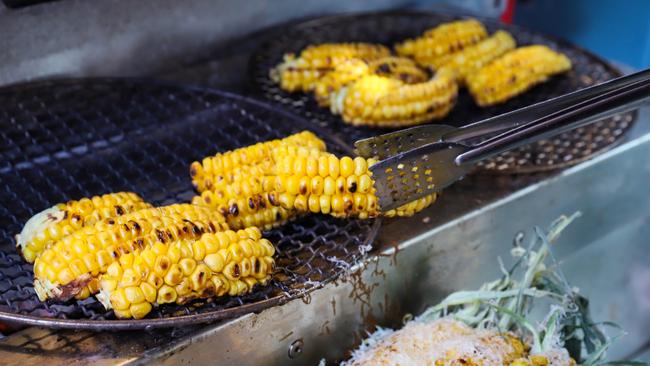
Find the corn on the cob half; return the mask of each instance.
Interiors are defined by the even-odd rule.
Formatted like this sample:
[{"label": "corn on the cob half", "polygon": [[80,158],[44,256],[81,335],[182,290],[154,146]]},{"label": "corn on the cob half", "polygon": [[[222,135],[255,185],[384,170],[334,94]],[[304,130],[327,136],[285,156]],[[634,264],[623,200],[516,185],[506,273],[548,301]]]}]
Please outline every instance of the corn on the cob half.
[{"label": "corn on the cob half", "polygon": [[414,125],[446,116],[452,108],[456,100],[458,88],[453,71],[442,69],[430,80],[422,83],[412,84],[406,84],[400,81],[384,77],[373,75],[363,77],[336,93],[331,109],[335,113],[340,113],[344,121],[351,124],[378,127],[401,127]]},{"label": "corn on the cob half", "polygon": [[105,219],[92,226],[82,228],[54,243],[37,258],[34,265],[34,284],[35,290],[41,301],[48,299],[66,300],[75,297],[79,299],[86,298],[97,291],[98,276],[106,271],[110,264],[120,259],[123,255],[141,250],[151,246],[156,242],[165,243],[177,240],[197,238],[205,232],[219,232],[228,228],[222,215],[205,207],[187,204],[176,204],[158,208],[148,208],[114,218]]},{"label": "corn on the cob half", "polygon": [[458,52],[443,56],[433,61],[427,66],[438,70],[442,68],[452,69],[456,73],[459,82],[464,83],[465,78],[501,55],[515,48],[516,42],[510,34],[504,31],[497,31],[490,37],[476,44],[469,46]]},{"label": "corn on the cob half", "polygon": [[249,292],[256,284],[266,284],[274,270],[274,247],[269,241],[261,237],[260,231],[254,227],[237,231],[227,231],[203,234],[198,240],[184,239],[165,244],[159,243],[141,251],[125,255],[118,261],[112,263],[100,280],[100,292],[97,297],[107,309],[113,309],[118,318],[133,318],[140,319],[150,312],[153,306],[168,303],[183,304],[193,299],[227,295],[234,296]]},{"label": "corn on the cob half", "polygon": [[471,19],[445,23],[440,25],[427,31],[419,38],[407,40],[395,46],[396,52],[400,55],[414,58],[417,62],[423,65],[430,65],[436,58],[462,50],[463,48],[476,43],[487,37],[487,32],[485,28],[478,20]]},{"label": "corn on the cob half", "polygon": [[365,43],[326,43],[324,44],[310,46],[303,50],[297,58],[292,54],[285,55],[284,60],[270,72],[271,79],[280,84],[281,89],[291,92],[298,91],[311,91],[315,86],[315,82],[329,72],[337,65],[351,59],[358,59],[367,61],[378,58],[390,55],[390,51],[387,47],[380,45]]},{"label": "corn on the cob half", "polygon": [[493,61],[473,74],[467,76],[466,83],[477,104],[481,106],[488,106],[503,102],[529,89],[535,85],[546,81],[550,76],[567,71],[571,68],[571,62],[568,57],[545,46],[539,45],[533,45],[519,48],[509,52]]},{"label": "corn on the cob half", "polygon": [[322,154],[318,156],[292,155],[285,155],[278,161],[277,174],[273,179],[275,188],[273,192],[268,194],[271,203],[290,210],[295,210],[301,213],[318,213],[329,214],[336,217],[356,217],[364,219],[383,215],[388,217],[401,216],[410,216],[429,206],[436,198],[435,194],[427,196],[393,210],[382,213],[378,204],[371,172],[368,168],[375,163],[375,159],[356,158],[346,157],[339,158],[331,154]]},{"label": "corn on the cob half", "polygon": [[35,215],[27,221],[21,232],[15,236],[17,252],[28,262],[32,263],[41,252],[54,242],[71,233],[83,227],[90,226],[103,219],[119,216],[152,206],[144,201],[137,194],[130,192],[119,192],[77,200],[73,200],[66,203],[58,204]]},{"label": "corn on the cob half", "polygon": [[427,72],[418,67],[413,60],[402,57],[389,56],[366,62],[359,59],[355,59],[349,60],[336,66],[334,70],[316,82],[314,90],[314,94],[319,105],[324,106],[329,106],[333,95],[343,87],[366,75],[377,75],[399,80],[405,83],[410,84],[425,82],[428,78]]},{"label": "corn on the cob half", "polygon": [[221,183],[228,184],[251,175],[260,176],[268,174],[273,167],[271,153],[274,148],[282,146],[301,146],[323,151],[327,148],[323,141],[310,131],[304,131],[284,138],[260,143],[204,158],[201,162],[195,161],[190,166],[190,174],[194,187],[200,192],[213,189]]}]

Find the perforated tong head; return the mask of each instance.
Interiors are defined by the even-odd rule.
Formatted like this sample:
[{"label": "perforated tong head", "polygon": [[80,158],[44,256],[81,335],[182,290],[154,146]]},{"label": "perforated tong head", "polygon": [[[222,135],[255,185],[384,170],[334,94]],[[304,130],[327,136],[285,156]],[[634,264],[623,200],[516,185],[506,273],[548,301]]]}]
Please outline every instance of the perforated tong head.
[{"label": "perforated tong head", "polygon": [[380,159],[371,169],[381,210],[390,210],[429,194],[440,191],[461,178],[478,162],[504,152],[598,121],[616,114],[635,109],[650,101],[650,69],[648,69],[523,108],[459,128],[446,125],[424,125],[357,141],[355,145],[357,154],[363,157]]}]

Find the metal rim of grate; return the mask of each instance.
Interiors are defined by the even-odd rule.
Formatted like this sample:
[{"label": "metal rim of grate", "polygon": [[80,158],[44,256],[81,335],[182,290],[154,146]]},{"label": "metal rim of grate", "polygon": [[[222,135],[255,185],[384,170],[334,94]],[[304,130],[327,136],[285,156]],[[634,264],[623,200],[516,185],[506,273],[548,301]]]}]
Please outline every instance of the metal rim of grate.
[{"label": "metal rim of grate", "polygon": [[190,162],[215,153],[309,129],[323,138],[333,153],[351,153],[350,148],[327,132],[273,106],[229,93],[150,80],[121,78],[95,78],[39,82],[0,89],[0,320],[47,327],[104,330],[147,329],[211,322],[265,309],[301,297],[331,281],[363,259],[378,231],[380,220],[342,220],[331,217],[310,215],[265,233],[277,248],[277,270],[269,286],[256,288],[252,293],[243,296],[194,301],[186,305],[162,305],[142,320],[118,320],[93,297],[61,303],[39,301],[34,293],[32,265],[22,261],[15,250],[13,236],[33,214],[57,203],[108,192],[133,191],[155,205],[189,201],[193,193],[188,171]]},{"label": "metal rim of grate", "polygon": [[[365,127],[354,127],[343,122],[341,118],[318,106],[311,95],[302,93],[287,93],[269,79],[269,70],[281,61],[284,54],[288,52],[297,53],[308,45],[326,42],[370,42],[391,45],[398,41],[418,36],[425,30],[438,24],[462,18],[458,15],[434,12],[410,11],[388,11],[328,16],[278,28],[276,36],[259,47],[250,59],[249,69],[253,86],[266,99],[285,106],[315,124],[338,132],[339,136],[349,143],[391,130]],[[573,61],[573,69],[565,75],[556,77],[505,103],[487,108],[479,108],[465,89],[461,90],[455,107],[445,119],[431,122],[459,127],[595,84],[622,75],[619,70],[601,58],[581,48],[560,39],[534,32],[521,27],[499,23],[494,20],[477,18],[483,22],[490,33],[503,28],[516,38],[518,45],[535,44],[545,44],[566,54]],[[528,173],[555,169],[576,164],[608,149],[620,142],[635,120],[636,111],[616,116],[535,144],[528,145],[485,161],[478,165],[476,171],[491,173]]]}]

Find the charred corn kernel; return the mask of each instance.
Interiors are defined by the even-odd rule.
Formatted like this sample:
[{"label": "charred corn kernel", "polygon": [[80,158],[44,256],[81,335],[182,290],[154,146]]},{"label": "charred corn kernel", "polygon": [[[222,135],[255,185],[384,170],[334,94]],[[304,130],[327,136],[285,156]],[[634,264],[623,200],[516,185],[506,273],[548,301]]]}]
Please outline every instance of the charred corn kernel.
[{"label": "charred corn kernel", "polygon": [[446,116],[454,105],[458,90],[454,71],[443,69],[428,81],[415,84],[406,84],[400,81],[375,75],[365,76],[339,91],[335,97],[336,102],[331,105],[332,112],[340,114],[345,122],[355,125],[364,125],[376,127],[399,127],[415,125]]},{"label": "charred corn kernel", "polygon": [[[152,305],[150,303],[146,302],[142,302],[135,304],[131,305],[130,310],[130,315],[135,319],[141,319],[145,317],[152,309]],[[118,317],[120,317],[117,313]],[[121,317],[125,317],[127,316],[123,316]]]},{"label": "charred corn kernel", "polygon": [[504,31],[497,31],[490,37],[480,42],[465,48],[461,51],[454,53],[435,59],[428,66],[435,69],[447,68],[454,71],[459,82],[464,83],[467,76],[472,74],[493,60],[516,47],[516,42],[510,34]]},{"label": "charred corn kernel", "polygon": [[253,226],[267,230],[285,223],[295,217],[294,213],[281,207],[277,194],[273,194],[273,189],[270,188],[266,190],[272,193],[257,193],[250,196],[231,196],[225,201],[214,198],[214,192],[210,191],[205,191],[199,196],[193,198],[192,203],[208,207],[224,215],[230,228],[235,229],[241,229]]},{"label": "charred corn kernel", "polygon": [[545,46],[539,45],[533,45],[519,48],[509,52],[496,59],[475,73],[468,76],[466,81],[468,88],[478,105],[483,106],[498,104],[526,91],[535,85],[546,81],[550,76],[567,71],[571,68],[571,62],[568,57]]},{"label": "charred corn kernel", "polygon": [[396,57],[392,56],[371,61],[368,63],[371,75],[373,74],[398,80],[408,84],[420,83],[429,79],[429,75],[415,63],[412,59],[404,57]]},{"label": "charred corn kernel", "polygon": [[[382,215],[375,194],[374,183],[371,177],[372,173],[369,169],[377,160],[358,157],[353,158],[347,157],[338,158],[332,155],[328,156],[328,164],[318,164],[319,168],[327,169],[311,177],[297,176],[297,171],[290,168],[297,166],[291,162],[299,157],[291,155],[283,156],[284,163],[288,168],[282,172],[288,175],[277,175],[275,188],[281,197],[280,201],[284,208],[301,212],[330,214],[337,217],[357,217],[365,219]],[[382,214],[391,217],[400,216],[411,216],[432,204],[435,200],[437,194],[431,194]],[[300,157],[302,164],[310,165],[320,161],[322,157]],[[336,173],[337,179],[327,175],[323,180],[323,174],[332,172]],[[233,252],[236,261],[241,257],[237,253]],[[295,182],[301,182],[306,178],[306,182],[300,184]]]},{"label": "charred corn kernel", "polygon": [[366,61],[390,55],[390,50],[384,46],[365,43],[326,43],[324,44],[310,46],[304,49],[297,58],[294,54],[286,54],[282,62],[269,72],[272,80],[279,84],[282,89],[290,92],[301,91],[310,91],[314,88],[317,81],[331,71],[334,67],[352,59],[358,59]]},{"label": "charred corn kernel", "polygon": [[190,167],[190,173],[193,185],[200,192],[212,189],[222,183],[231,183],[239,178],[257,175],[261,176],[270,173],[274,166],[271,162],[271,150],[283,146],[300,146],[325,152],[326,147],[324,142],[311,132],[304,131],[284,138],[265,142],[237,149],[206,158],[201,162],[193,162]]},{"label": "charred corn kernel", "polygon": [[116,217],[152,206],[145,202],[136,193],[126,192],[119,192],[69,202],[56,205],[35,215],[27,221],[21,232],[15,236],[17,249],[26,261],[31,263],[49,246],[60,239],[83,227],[92,226],[99,221],[112,217]]},{"label": "charred corn kernel", "polygon": [[[138,266],[135,265],[133,253],[148,248],[154,253],[158,253],[163,247],[165,251],[168,243],[184,238],[193,239],[199,238],[203,233],[221,231],[227,228],[224,216],[207,208],[188,204],[179,204],[156,208],[148,208],[100,221],[92,226],[82,228],[56,242],[46,249],[41,256],[36,259],[35,266],[38,270],[34,284],[36,292],[41,300],[50,298],[65,300],[77,296],[93,279],[109,270],[118,271],[110,264],[119,262],[122,267],[130,267],[127,278],[136,283],[143,275],[142,265],[147,262],[146,256],[138,260]],[[93,289],[88,288],[91,295]]]},{"label": "charred corn kernel", "polygon": [[439,57],[459,51],[468,46],[476,43],[487,37],[487,32],[485,28],[478,20],[471,19],[444,23],[425,32],[422,36],[415,39],[409,39],[395,46],[396,52],[400,55],[414,58],[417,62],[424,65],[431,64],[432,61]]},{"label": "charred corn kernel", "polygon": [[[230,230],[213,233],[206,233],[197,239],[182,239],[164,244],[154,250],[134,252],[132,261],[115,261],[111,266],[111,271],[104,274],[99,282],[100,292],[97,297],[107,309],[114,309],[116,316],[144,317],[155,306],[167,303],[184,303],[192,299],[225,295],[240,295],[251,290],[254,285],[267,283],[274,269],[273,255],[275,250],[272,244],[262,237],[259,229],[253,227],[235,231]],[[134,272],[133,266],[142,266],[149,270],[149,275],[134,283],[127,278],[127,274]],[[182,254],[177,264],[170,264],[166,254],[175,248]],[[157,257],[153,262],[142,258],[154,252]],[[202,259],[195,259],[196,250],[204,252]],[[111,276],[120,272],[122,276]]]}]

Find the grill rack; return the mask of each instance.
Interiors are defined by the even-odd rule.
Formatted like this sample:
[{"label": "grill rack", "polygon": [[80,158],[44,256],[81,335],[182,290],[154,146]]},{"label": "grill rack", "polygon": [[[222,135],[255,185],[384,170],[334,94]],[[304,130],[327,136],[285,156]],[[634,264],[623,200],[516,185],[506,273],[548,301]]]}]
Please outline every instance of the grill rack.
[{"label": "grill rack", "polygon": [[328,143],[329,150],[335,153],[351,153],[342,142],[324,131],[274,107],[249,99],[222,92],[139,79],[96,78],[40,82],[0,89],[0,320],[57,328],[107,330],[146,329],[210,322],[264,309],[300,297],[332,280],[364,257],[379,228],[380,220],[341,220],[323,216],[308,216],[264,234],[277,248],[277,271],[269,286],[258,288],[248,295],[207,300],[197,300],[185,305],[165,305],[155,309],[147,318],[139,320],[116,320],[112,311],[106,311],[94,297],[79,301],[41,303],[34,293],[32,265],[22,261],[15,250],[12,235],[20,231],[25,221],[37,212],[59,202],[114,191],[128,190],[138,193],[146,200],[157,205],[187,201],[194,195],[188,172],[190,162],[215,153],[286,135],[306,129],[314,131]]},{"label": "grill rack", "polygon": [[[435,12],[409,11],[385,11],[377,12],[328,16],[286,26],[275,31],[271,40],[261,45],[251,57],[249,67],[253,87],[266,99],[285,106],[317,125],[338,132],[337,136],[349,143],[391,130],[352,126],[344,123],[340,117],[332,115],[329,110],[318,106],[311,95],[300,93],[286,93],[269,79],[269,70],[281,61],[284,54],[288,52],[298,53],[308,45],[326,42],[364,42],[381,43],[390,46],[399,41],[417,36],[427,29],[441,23],[460,19],[458,15]],[[491,33],[498,29],[506,30],[516,38],[518,45],[534,44],[545,44],[566,54],[573,61],[573,69],[564,76],[555,77],[523,94],[499,105],[487,108],[478,107],[464,88],[460,91],[455,108],[447,117],[434,123],[442,123],[458,127],[517,109],[622,75],[620,71],[601,58],[568,42],[512,25],[500,23],[490,19],[479,19]],[[629,112],[512,151],[487,160],[478,165],[478,171],[493,173],[527,173],[550,170],[576,164],[610,148],[622,140],[636,118],[636,112]]]}]

